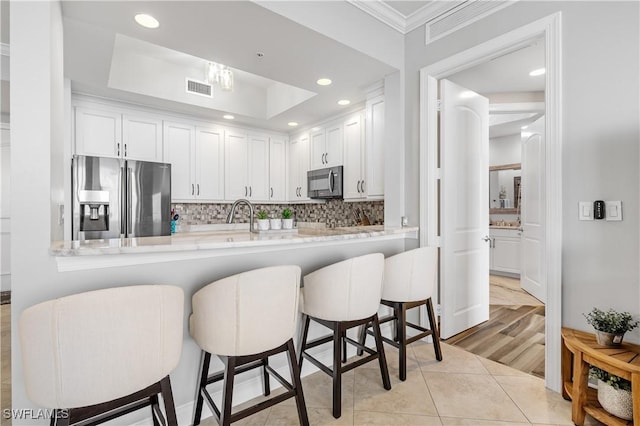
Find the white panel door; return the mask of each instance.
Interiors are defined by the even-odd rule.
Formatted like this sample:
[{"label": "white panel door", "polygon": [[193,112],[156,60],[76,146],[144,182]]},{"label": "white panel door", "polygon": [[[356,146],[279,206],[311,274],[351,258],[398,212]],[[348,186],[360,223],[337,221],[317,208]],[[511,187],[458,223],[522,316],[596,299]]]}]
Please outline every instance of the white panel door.
[{"label": "white panel door", "polygon": [[343,195],[344,199],[357,199],[364,198],[366,194],[362,191],[363,171],[364,170],[363,163],[364,158],[362,122],[360,114],[356,114],[344,123],[344,146],[343,189]]},{"label": "white panel door", "polygon": [[287,188],[286,185],[286,144],[284,138],[275,138],[271,137],[269,143],[269,184],[270,182],[269,199],[272,201],[286,201]]},{"label": "white panel door", "polygon": [[440,211],[441,233],[441,334],[443,338],[448,338],[489,319],[489,260],[490,240],[489,236],[488,173],[488,99],[446,80],[440,80],[441,103],[440,124],[441,180]]},{"label": "white panel door", "polygon": [[521,287],[545,304],[547,289],[545,262],[545,225],[544,221],[546,208],[545,201],[545,177],[544,173],[545,155],[545,122],[543,116],[527,128],[527,133],[523,132],[522,155],[521,211],[522,236],[521,241]]},{"label": "white panel door", "polygon": [[195,139],[196,143],[195,156],[195,194],[196,198],[202,201],[219,201],[224,199],[224,132],[223,128],[215,126],[209,127],[197,127]]},{"label": "white panel door", "polygon": [[164,143],[167,153],[165,161],[171,164],[171,195],[172,201],[186,201],[193,200],[195,196],[195,171],[193,166],[195,158],[194,147],[194,135],[195,131],[194,127],[187,124],[178,123],[164,122],[163,129],[164,139]]},{"label": "white panel door", "polygon": [[269,137],[261,135],[253,135],[249,137],[248,146],[248,160],[249,158],[248,168],[249,196],[252,201],[269,201]]},{"label": "white panel door", "polygon": [[320,169],[326,167],[326,163],[324,159],[326,151],[325,134],[325,129],[310,133],[310,138],[311,166],[311,170]]},{"label": "white panel door", "polygon": [[76,107],[75,114],[75,131],[76,153],[80,155],[96,156],[117,157],[121,157],[122,131],[122,119],[120,113],[107,110],[98,110],[81,107]]},{"label": "white panel door", "polygon": [[233,200],[249,197],[248,168],[248,146],[246,134],[233,131],[227,131],[225,137],[225,200]]},{"label": "white panel door", "polygon": [[164,162],[162,135],[163,130],[162,121],[151,117],[123,115],[122,121],[123,157],[129,159],[145,161],[160,162]]},{"label": "white panel door", "polygon": [[326,149],[324,159],[325,167],[329,167],[338,166],[343,164],[343,130],[342,121],[341,121],[326,128]]}]

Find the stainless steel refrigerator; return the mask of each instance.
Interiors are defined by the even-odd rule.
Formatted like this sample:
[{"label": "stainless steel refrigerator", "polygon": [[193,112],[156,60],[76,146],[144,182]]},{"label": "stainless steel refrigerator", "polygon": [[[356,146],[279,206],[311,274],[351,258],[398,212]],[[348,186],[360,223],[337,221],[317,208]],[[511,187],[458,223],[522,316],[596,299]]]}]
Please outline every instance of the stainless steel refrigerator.
[{"label": "stainless steel refrigerator", "polygon": [[73,240],[106,239],[124,237],[138,237],[170,235],[171,191],[171,164],[116,159],[112,158],[84,156],[74,156],[72,162],[72,207],[73,213],[72,236]]}]

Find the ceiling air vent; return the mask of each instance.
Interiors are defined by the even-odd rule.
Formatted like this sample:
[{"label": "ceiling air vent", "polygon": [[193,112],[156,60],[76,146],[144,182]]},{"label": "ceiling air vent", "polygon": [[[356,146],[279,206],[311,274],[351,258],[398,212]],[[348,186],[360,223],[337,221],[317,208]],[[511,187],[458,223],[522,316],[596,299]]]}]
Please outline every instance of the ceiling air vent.
[{"label": "ceiling air vent", "polygon": [[518,0],[508,1],[499,1],[493,0],[489,1],[483,0],[467,0],[436,17],[426,23],[426,44],[428,44],[462,28],[463,28],[510,5],[514,4]]},{"label": "ceiling air vent", "polygon": [[186,89],[187,93],[189,93],[212,98],[212,85],[199,81],[187,78],[186,81]]}]

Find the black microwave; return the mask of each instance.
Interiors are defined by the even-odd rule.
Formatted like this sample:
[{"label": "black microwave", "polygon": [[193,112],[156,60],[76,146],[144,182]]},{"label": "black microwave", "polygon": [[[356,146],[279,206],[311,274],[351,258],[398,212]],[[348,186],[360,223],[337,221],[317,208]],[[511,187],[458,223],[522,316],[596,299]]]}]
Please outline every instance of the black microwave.
[{"label": "black microwave", "polygon": [[307,171],[308,193],[309,198],[322,199],[339,199],[343,198],[343,166],[339,166],[329,168]]}]

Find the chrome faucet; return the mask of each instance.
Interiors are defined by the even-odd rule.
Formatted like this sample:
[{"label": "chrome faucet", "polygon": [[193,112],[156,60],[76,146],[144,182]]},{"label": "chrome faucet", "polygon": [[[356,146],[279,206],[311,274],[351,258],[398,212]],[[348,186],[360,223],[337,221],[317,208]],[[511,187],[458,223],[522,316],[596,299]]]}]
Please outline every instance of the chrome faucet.
[{"label": "chrome faucet", "polygon": [[229,224],[233,223],[234,218],[236,209],[239,204],[246,204],[249,208],[250,217],[249,222],[249,228],[250,232],[257,232],[257,230],[254,230],[253,224],[254,218],[254,207],[252,203],[246,199],[238,199],[232,204],[231,209],[227,217],[227,223]]}]

